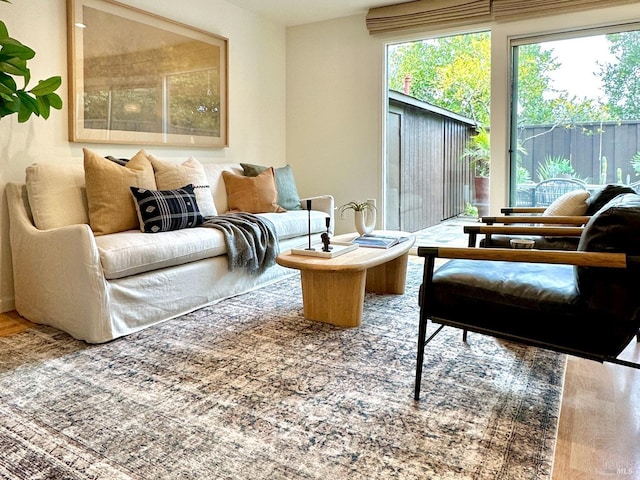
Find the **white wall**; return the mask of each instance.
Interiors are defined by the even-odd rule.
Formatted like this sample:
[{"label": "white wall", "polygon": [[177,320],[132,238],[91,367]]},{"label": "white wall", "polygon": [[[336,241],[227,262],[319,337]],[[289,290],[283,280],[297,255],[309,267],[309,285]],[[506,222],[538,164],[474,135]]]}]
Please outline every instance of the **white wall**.
[{"label": "white wall", "polygon": [[[195,149],[148,146],[146,150],[162,158],[184,161],[191,155],[203,162],[245,162],[275,165],[285,165],[285,74],[285,28],[221,0],[183,0],[178,3],[153,0],[119,0],[123,3],[229,38],[229,123],[230,147],[222,149]],[[8,229],[9,221],[4,188],[7,181],[24,181],[24,168],[33,162],[63,164],[82,163],[82,147],[87,146],[102,154],[129,157],[138,151],[140,145],[114,145],[70,143],[68,139],[67,118],[66,0],[21,1],[0,4],[0,18],[7,26],[9,34],[35,50],[37,56],[29,62],[32,75],[31,87],[39,80],[55,75],[62,75],[64,85],[58,90],[65,104],[62,110],[53,110],[49,119],[34,118],[25,124],[18,124],[16,115],[0,119],[0,188],[2,192],[0,220],[0,311],[13,310],[13,284]]]},{"label": "white wall", "polygon": [[[289,28],[287,32],[287,161],[292,165],[300,191],[311,194],[332,193],[338,206],[352,200],[361,201],[374,197],[381,206],[383,193],[382,148],[381,142],[384,114],[383,82],[384,56],[382,43],[368,34],[363,16],[353,16],[336,20]],[[336,219],[336,233],[354,231],[353,213],[348,211],[344,220]]]}]

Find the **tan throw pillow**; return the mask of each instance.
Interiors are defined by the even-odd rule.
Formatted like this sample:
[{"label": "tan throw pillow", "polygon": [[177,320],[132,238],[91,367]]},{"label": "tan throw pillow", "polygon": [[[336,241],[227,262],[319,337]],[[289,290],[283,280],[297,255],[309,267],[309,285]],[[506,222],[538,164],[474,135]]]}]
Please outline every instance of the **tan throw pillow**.
[{"label": "tan throw pillow", "polygon": [[131,195],[130,186],[139,187],[156,190],[156,184],[152,165],[145,151],[141,150],[123,166],[109,160],[84,147],[84,163],[86,190],[89,215],[89,223],[95,235],[101,235],[140,228],[134,201]]},{"label": "tan throw pillow", "polygon": [[182,164],[178,164],[168,161],[162,160],[152,155],[149,155],[155,174],[156,185],[158,190],[174,190],[189,184],[193,184],[199,210],[202,216],[214,216],[218,214],[217,210],[215,206],[209,182],[203,166],[195,158],[191,157]]},{"label": "tan throw pillow", "polygon": [[543,214],[545,216],[581,216],[585,214],[587,210],[590,193],[585,190],[573,190],[562,195],[550,204],[545,210]]},{"label": "tan throw pillow", "polygon": [[270,167],[260,174],[254,177],[248,177],[241,175],[237,175],[227,171],[222,172],[227,194],[229,212],[265,213],[282,212],[286,211],[277,204],[277,192],[274,179],[274,168]]}]

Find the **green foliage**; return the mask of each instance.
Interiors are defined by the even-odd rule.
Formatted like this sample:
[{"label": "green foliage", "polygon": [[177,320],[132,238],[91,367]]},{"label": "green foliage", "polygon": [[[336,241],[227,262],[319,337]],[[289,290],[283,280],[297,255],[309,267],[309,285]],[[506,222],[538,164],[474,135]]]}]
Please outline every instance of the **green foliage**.
[{"label": "green foliage", "polygon": [[517,184],[528,183],[531,181],[531,174],[528,169],[527,169],[520,165],[518,165],[517,168],[516,176],[516,180]]},{"label": "green foliage", "polygon": [[615,118],[634,119],[640,118],[640,83],[638,79],[640,75],[640,31],[632,31],[612,34],[605,36],[609,42],[609,50],[616,60],[600,65],[599,77],[603,83],[604,89],[608,98],[612,114]]},{"label": "green foliage", "polygon": [[554,156],[546,155],[543,164],[539,163],[536,171],[539,181],[566,176],[575,177],[575,171],[569,159],[559,156]]},{"label": "green foliage", "polygon": [[391,89],[402,91],[406,74],[411,76],[411,95],[422,100],[471,118],[483,125],[489,125],[490,81],[490,32],[482,32],[473,34],[453,36],[430,40],[400,44],[390,49],[389,64],[389,83]]},{"label": "green foliage", "polygon": [[[62,109],[62,99],[54,92],[61,84],[61,77],[58,76],[39,81],[37,85],[30,90],[26,90],[31,77],[27,62],[35,56],[35,51],[9,36],[6,25],[0,20],[0,118],[6,116],[17,113],[19,123],[26,122],[33,114],[48,119],[51,108]],[[24,84],[23,88],[19,88],[14,77],[22,77]]]},{"label": "green foliage", "polygon": [[633,169],[636,175],[636,176],[640,176],[640,151],[639,151],[635,153],[630,162]]},{"label": "green foliage", "polygon": [[373,211],[377,208],[373,204],[366,201],[362,202],[351,201],[345,204],[344,204],[339,207],[339,212],[342,217],[345,211],[350,209],[356,211]]},{"label": "green foliage", "polygon": [[469,158],[470,164],[474,169],[475,176],[484,177],[488,177],[490,172],[490,134],[485,128],[479,127],[476,134],[470,138],[469,142],[463,153],[463,158]]},{"label": "green foliage", "polygon": [[[625,51],[617,56],[622,62],[603,65],[600,75],[609,98],[616,101],[603,104],[599,100],[570,96],[567,91],[551,89],[551,76],[561,65],[551,51],[537,43],[518,46],[516,56],[518,80],[518,112],[520,124],[540,125],[545,124],[556,126],[571,127],[576,123],[598,119],[604,121],[620,118],[640,118],[640,82],[635,81],[640,75],[640,35],[637,31],[624,34],[607,35],[608,40],[616,43],[611,48]],[[474,33],[395,45],[389,49],[389,85],[392,90],[403,91],[405,76],[411,75],[410,94],[419,99],[471,118],[481,125],[489,125],[490,103],[490,50],[491,40],[489,32]],[[623,116],[614,108],[613,103],[624,104],[628,114]],[[630,84],[635,89],[630,96],[625,97]],[[593,134],[598,132],[582,132],[586,134]],[[634,107],[633,115],[629,110]]]},{"label": "green foliage", "polygon": [[476,206],[474,206],[468,202],[467,202],[465,207],[464,214],[465,216],[474,217],[478,217],[478,210]]}]

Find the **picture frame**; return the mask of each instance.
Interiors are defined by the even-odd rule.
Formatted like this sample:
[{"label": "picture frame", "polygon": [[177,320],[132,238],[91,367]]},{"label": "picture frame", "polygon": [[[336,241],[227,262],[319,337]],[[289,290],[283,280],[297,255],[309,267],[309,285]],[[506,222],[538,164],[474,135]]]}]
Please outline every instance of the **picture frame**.
[{"label": "picture frame", "polygon": [[228,146],[228,39],[224,37],[110,0],[67,0],[69,92],[69,140],[75,142],[135,144],[223,148]]}]

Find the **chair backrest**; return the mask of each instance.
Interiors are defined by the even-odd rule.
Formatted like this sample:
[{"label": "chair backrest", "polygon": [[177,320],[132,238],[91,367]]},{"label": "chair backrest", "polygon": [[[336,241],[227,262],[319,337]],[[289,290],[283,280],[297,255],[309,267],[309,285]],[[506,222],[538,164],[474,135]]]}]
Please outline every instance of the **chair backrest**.
[{"label": "chair backrest", "polygon": [[543,207],[549,206],[556,199],[566,193],[575,190],[588,190],[585,182],[581,180],[573,178],[553,178],[539,182],[534,188],[533,196],[534,206]]},{"label": "chair backrest", "polygon": [[[624,253],[633,258],[640,258],[640,195],[633,193],[625,193],[615,197],[591,217],[580,238],[577,251]],[[636,319],[640,308],[637,285],[638,272],[636,267],[624,270],[601,267],[576,267],[574,269],[578,289],[585,302],[589,304],[590,308],[616,314],[622,318]]]}]

